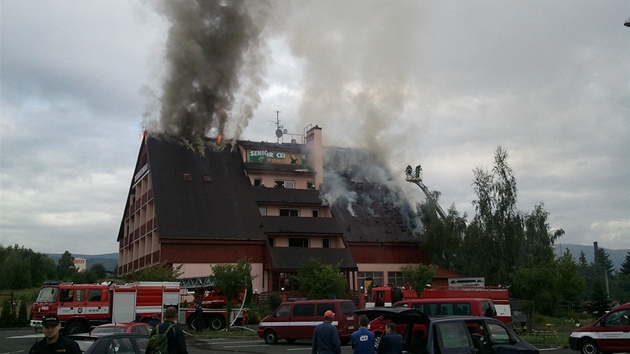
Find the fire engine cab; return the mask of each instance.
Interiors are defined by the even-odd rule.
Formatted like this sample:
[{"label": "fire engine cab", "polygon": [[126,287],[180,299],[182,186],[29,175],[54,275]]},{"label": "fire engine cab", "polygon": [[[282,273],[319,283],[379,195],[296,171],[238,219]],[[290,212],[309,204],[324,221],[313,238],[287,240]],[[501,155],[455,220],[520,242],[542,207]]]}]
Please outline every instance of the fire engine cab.
[{"label": "fire engine cab", "polygon": [[53,314],[57,315],[64,329],[65,334],[88,332],[92,326],[108,323],[116,323],[138,321],[148,322],[154,314],[158,314],[160,319],[164,308],[171,306],[179,308],[180,288],[178,282],[140,282],[121,285],[111,284],[73,284],[57,282],[48,282],[43,285],[36,300],[32,306],[30,326],[35,327],[41,327],[42,318],[46,315]]}]

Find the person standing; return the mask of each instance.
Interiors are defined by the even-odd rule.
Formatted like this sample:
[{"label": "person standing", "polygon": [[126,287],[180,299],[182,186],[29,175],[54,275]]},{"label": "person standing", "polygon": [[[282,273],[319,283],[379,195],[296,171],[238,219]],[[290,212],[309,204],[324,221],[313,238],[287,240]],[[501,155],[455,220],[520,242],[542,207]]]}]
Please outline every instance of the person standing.
[{"label": "person standing", "polygon": [[312,354],[341,354],[341,345],[337,329],[332,323],[335,315],[333,311],[327,310],[324,314],[324,322],[316,326],[313,333],[312,348]]},{"label": "person standing", "polygon": [[351,339],[352,347],[354,354],[374,354],[374,347],[375,337],[374,333],[367,329],[369,322],[368,318],[364,315],[359,317],[359,322],[360,328],[351,335]]},{"label": "person standing", "polygon": [[56,315],[46,315],[42,321],[42,331],[44,335],[44,339],[35,343],[30,349],[29,354],[56,354],[60,353],[69,354],[82,354],[81,350],[78,344],[73,340],[60,335],[61,325]]},{"label": "person standing", "polygon": [[205,322],[203,316],[203,310],[201,306],[202,305],[198,305],[196,311],[195,310],[196,320],[196,329],[197,333],[201,333],[203,330]]},{"label": "person standing", "polygon": [[[157,328],[159,328],[159,333],[166,333],[168,340],[168,354],[188,354],[187,349],[184,332],[182,330],[177,324],[177,309],[174,307],[167,307],[163,316],[164,321],[152,330],[151,335],[152,337],[155,333]],[[147,348],[145,354],[151,354],[152,350]]]},{"label": "person standing", "polygon": [[396,325],[393,321],[386,324],[385,334],[380,340],[377,351],[378,354],[402,354],[402,350],[403,344],[402,336],[396,332]]},{"label": "person standing", "polygon": [[149,321],[149,325],[154,328],[160,324],[159,315],[157,314],[153,314],[152,317],[153,318]]}]

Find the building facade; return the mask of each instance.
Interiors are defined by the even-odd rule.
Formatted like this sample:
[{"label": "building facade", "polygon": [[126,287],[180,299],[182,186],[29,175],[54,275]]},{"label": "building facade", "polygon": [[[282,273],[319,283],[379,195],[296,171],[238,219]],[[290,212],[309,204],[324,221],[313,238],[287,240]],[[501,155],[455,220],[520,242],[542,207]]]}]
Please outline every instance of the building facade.
[{"label": "building facade", "polygon": [[183,278],[209,276],[215,264],[234,263],[244,258],[251,262],[254,279],[253,289],[258,292],[290,290],[298,289],[295,280],[298,269],[314,257],[322,263],[336,265],[346,276],[351,289],[360,290],[367,278],[378,284],[399,284],[403,282],[400,266],[407,264],[426,264],[429,258],[420,246],[421,233],[413,212],[400,192],[369,170],[370,157],[366,155],[356,161],[347,160],[354,150],[322,147],[322,128],[310,125],[306,130],[302,142],[276,143],[243,141],[227,144],[207,139],[205,151],[197,151],[177,138],[145,134],[142,141],[118,236],[119,248],[119,274],[126,274],[162,262],[181,268]]}]

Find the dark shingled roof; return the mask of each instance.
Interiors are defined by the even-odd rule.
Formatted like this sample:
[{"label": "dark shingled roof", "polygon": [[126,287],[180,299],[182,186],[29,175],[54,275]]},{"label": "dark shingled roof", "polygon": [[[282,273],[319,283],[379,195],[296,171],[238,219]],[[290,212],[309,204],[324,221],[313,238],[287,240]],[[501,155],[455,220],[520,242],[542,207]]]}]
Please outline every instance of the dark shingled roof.
[{"label": "dark shingled roof", "polygon": [[273,263],[275,269],[289,272],[298,271],[299,268],[307,264],[311,258],[315,258],[325,265],[329,265],[338,266],[341,271],[356,271],[358,268],[349,249],[337,248],[311,248],[289,247],[271,247],[270,252]]},{"label": "dark shingled roof", "polygon": [[[161,239],[221,239],[244,240],[267,240],[259,228],[260,218],[259,210],[250,193],[252,188],[242,169],[242,161],[237,149],[231,151],[229,147],[221,151],[206,150],[204,155],[193,151],[179,142],[166,137],[158,138],[149,136],[146,141],[153,186],[155,211]],[[204,174],[210,177],[211,181],[207,183],[201,179]],[[185,173],[190,174],[192,181],[186,181],[183,177]]]}]

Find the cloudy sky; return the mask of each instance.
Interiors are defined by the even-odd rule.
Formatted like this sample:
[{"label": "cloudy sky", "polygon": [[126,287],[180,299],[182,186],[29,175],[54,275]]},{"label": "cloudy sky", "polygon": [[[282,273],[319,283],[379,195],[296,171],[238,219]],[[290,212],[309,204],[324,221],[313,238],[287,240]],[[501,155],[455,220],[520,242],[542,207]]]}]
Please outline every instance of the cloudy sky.
[{"label": "cloudy sky", "polygon": [[[260,19],[259,75],[265,81],[256,87],[253,115],[239,120],[232,133],[242,139],[275,142],[276,110],[286,131],[300,135],[309,124],[322,126],[325,145],[368,148],[388,161],[391,170],[412,202],[424,200],[420,189],[404,181],[404,167],[423,165],[425,185],[441,193],[440,203],[445,209],[453,205],[462,213],[474,214],[473,171],[476,167],[491,170],[496,147],[507,149],[519,192],[519,209],[528,213],[541,201],[550,215],[550,226],[567,231],[558,243],[591,245],[595,241],[607,249],[630,249],[630,29],[622,24],[630,17],[628,1],[409,1],[273,1]],[[0,245],[19,245],[44,253],[102,254],[118,251],[116,239],[139,148],[142,128],[156,120],[166,70],[166,45],[171,21],[149,1],[109,0],[59,1],[0,0]]]}]

